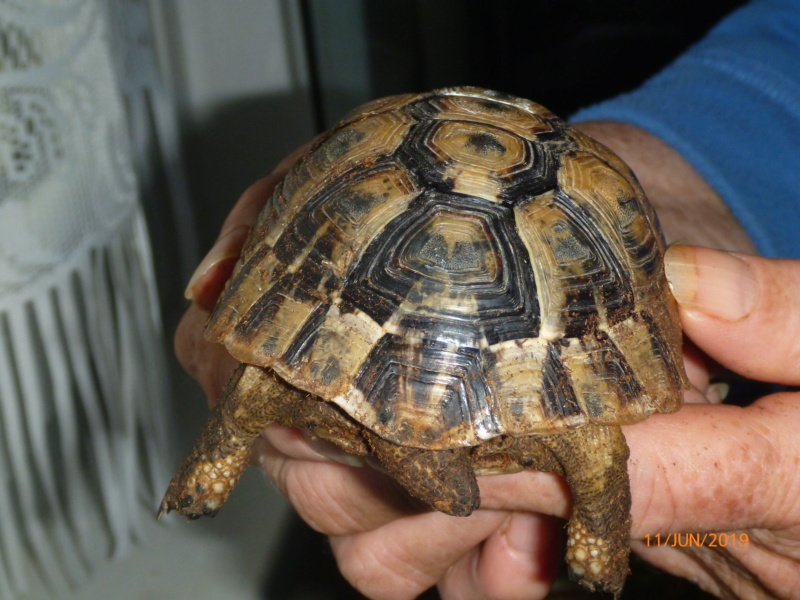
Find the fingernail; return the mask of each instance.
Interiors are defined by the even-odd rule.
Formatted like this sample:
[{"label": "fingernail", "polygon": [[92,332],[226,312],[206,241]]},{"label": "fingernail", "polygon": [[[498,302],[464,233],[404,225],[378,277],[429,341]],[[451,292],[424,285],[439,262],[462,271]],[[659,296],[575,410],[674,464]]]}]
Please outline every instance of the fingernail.
[{"label": "fingernail", "polygon": [[513,513],[505,523],[504,536],[509,549],[525,557],[530,557],[536,542],[533,538],[535,534],[535,524],[528,523],[527,515],[519,513]]},{"label": "fingernail", "polygon": [[218,238],[214,245],[198,266],[192,275],[184,293],[185,298],[193,301],[195,294],[194,289],[199,280],[213,267],[221,261],[233,258],[238,258],[250,229],[246,224],[235,228]]},{"label": "fingernail", "polygon": [[725,382],[716,382],[710,384],[706,392],[706,396],[711,403],[719,404],[725,401],[730,392],[730,384]]},{"label": "fingernail", "polygon": [[665,271],[674,297],[684,309],[700,311],[710,316],[730,321],[738,321],[748,316],[754,306],[757,293],[757,285],[750,267],[747,262],[735,254],[695,246],[679,245],[668,248],[665,258]]}]

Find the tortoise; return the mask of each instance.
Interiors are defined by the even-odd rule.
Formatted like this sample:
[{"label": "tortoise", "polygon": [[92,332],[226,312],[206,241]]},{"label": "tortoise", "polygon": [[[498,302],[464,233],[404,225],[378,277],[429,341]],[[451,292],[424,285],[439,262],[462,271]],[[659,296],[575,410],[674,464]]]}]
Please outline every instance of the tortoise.
[{"label": "tortoise", "polygon": [[171,482],[158,514],[173,510],[191,518],[217,513],[245,468],[250,444],[269,422],[299,427],[354,454],[371,456],[413,496],[435,509],[455,516],[468,516],[481,503],[476,475],[535,469],[563,474],[574,498],[566,554],[571,576],[590,589],[620,593],[628,571],[630,494],[627,470],[628,447],[619,426],[679,409],[687,383],[681,356],[681,329],[662,266],[665,243],[656,216],[631,170],[613,153],[534,102],[495,91],[462,87],[378,99],[358,108],[317,141],[277,187],[254,226],[233,273],[207,323],[206,338],[223,344],[240,363],[186,462]]}]

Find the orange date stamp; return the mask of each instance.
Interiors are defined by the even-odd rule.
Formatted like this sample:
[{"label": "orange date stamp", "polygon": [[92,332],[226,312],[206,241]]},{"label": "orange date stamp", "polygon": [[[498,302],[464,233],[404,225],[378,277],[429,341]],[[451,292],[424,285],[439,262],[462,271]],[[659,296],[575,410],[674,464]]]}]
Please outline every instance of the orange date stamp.
[{"label": "orange date stamp", "polygon": [[706,533],[680,533],[658,534],[645,534],[644,539],[646,547],[705,547],[712,548],[716,547],[720,548],[731,547],[748,547],[750,539],[748,533],[722,533],[708,532]]}]

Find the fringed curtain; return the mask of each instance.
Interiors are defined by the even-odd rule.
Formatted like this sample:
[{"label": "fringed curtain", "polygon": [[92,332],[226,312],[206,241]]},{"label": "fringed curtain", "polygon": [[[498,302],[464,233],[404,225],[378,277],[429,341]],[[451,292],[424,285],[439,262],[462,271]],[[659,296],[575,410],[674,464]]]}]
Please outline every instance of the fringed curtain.
[{"label": "fringed curtain", "polygon": [[127,15],[142,17],[147,6],[134,0],[0,0],[0,483],[4,490],[0,524],[0,598],[13,598],[25,591],[29,576],[41,577],[53,590],[81,583],[102,560],[123,554],[136,539],[143,519],[151,518],[167,474],[167,397],[163,343],[150,247],[140,200],[140,175],[134,137],[147,134],[131,117],[152,72],[129,63],[130,54],[120,54],[120,28],[138,24],[120,17],[120,5],[127,5]]}]

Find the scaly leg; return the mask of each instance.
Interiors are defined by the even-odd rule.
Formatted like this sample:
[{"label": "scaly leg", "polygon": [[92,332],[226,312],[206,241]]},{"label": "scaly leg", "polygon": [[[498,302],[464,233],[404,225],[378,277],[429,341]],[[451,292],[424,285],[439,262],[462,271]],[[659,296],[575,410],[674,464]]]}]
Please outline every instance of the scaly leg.
[{"label": "scaly leg", "polygon": [[461,448],[442,450],[426,450],[400,446],[385,440],[370,432],[364,432],[374,455],[396,480],[413,496],[439,511],[455,516],[469,516],[480,504],[479,490],[468,448]]},{"label": "scaly leg", "polygon": [[271,423],[303,428],[321,437],[335,440],[345,451],[362,455],[368,452],[358,427],[331,404],[309,395],[287,385],[268,369],[240,364],[227,384],[220,399],[187,459],[172,480],[158,511],[158,517],[173,510],[191,519],[206,515],[213,516],[222,506],[248,465],[250,449],[257,436]]},{"label": "scaly leg", "polygon": [[558,434],[544,435],[539,438],[553,453],[561,464],[573,496],[573,511],[568,525],[567,560],[572,578],[593,591],[607,591],[619,597],[628,572],[631,500],[627,467],[629,450],[619,426],[586,425]]}]

